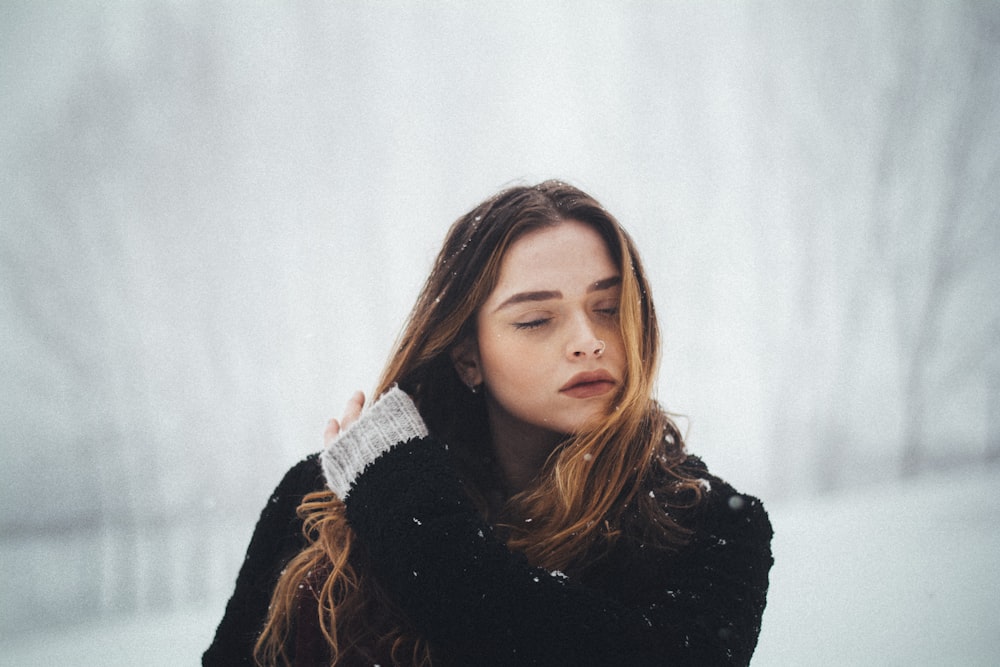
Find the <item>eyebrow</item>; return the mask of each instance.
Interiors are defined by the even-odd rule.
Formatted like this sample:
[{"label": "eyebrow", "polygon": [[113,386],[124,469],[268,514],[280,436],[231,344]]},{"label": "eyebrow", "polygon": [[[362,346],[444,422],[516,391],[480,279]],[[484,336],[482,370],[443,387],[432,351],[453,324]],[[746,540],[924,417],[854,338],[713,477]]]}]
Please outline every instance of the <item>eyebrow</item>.
[{"label": "eyebrow", "polygon": [[[544,301],[552,299],[561,299],[563,296],[561,292],[557,290],[541,290],[537,291],[522,292],[514,294],[498,305],[494,312],[497,312],[507,307],[521,303],[529,302]],[[587,293],[591,293],[605,290],[621,284],[621,276],[613,276],[596,281],[588,286]]]}]

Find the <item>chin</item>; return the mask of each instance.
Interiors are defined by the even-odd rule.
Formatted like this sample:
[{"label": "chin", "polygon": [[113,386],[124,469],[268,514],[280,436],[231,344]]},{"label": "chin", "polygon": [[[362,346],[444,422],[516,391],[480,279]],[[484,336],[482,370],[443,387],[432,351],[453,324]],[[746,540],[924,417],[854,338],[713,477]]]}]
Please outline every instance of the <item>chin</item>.
[{"label": "chin", "polygon": [[606,411],[602,409],[595,409],[575,418],[567,420],[560,425],[566,427],[557,429],[569,435],[575,435],[595,428],[602,423],[607,417]]}]

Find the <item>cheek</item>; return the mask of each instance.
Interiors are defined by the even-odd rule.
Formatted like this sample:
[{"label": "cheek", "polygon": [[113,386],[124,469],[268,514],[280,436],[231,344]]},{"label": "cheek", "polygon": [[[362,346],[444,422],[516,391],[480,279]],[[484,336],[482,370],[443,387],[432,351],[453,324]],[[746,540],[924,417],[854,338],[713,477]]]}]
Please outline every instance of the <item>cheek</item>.
[{"label": "cheek", "polygon": [[624,342],[620,335],[613,335],[608,342],[611,352],[608,359],[610,363],[623,373],[626,365],[626,356],[624,346]]},{"label": "cheek", "polygon": [[615,353],[621,358],[624,359],[625,353],[625,347],[624,342],[620,334],[616,333],[613,337],[613,344],[615,349]]},{"label": "cheek", "polygon": [[493,393],[504,395],[508,398],[516,398],[517,394],[527,392],[539,387],[540,383],[547,379],[551,379],[552,373],[548,366],[546,355],[539,344],[516,335],[507,336],[486,331],[479,341],[480,359],[485,380],[490,386]]},{"label": "cheek", "polygon": [[496,336],[480,343],[480,352],[482,367],[486,381],[492,384],[502,383],[507,384],[523,376],[526,370],[530,370],[530,355],[517,342],[504,337]]}]

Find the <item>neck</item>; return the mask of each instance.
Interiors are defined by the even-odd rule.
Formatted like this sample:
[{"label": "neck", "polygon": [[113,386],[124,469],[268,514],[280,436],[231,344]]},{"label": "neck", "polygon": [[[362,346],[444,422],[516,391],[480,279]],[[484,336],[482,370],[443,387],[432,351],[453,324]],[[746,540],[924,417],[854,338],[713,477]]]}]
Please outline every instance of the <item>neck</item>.
[{"label": "neck", "polygon": [[556,432],[532,426],[514,418],[495,402],[487,398],[487,403],[493,451],[504,478],[507,494],[512,495],[523,490],[535,479],[551,452],[565,438]]}]

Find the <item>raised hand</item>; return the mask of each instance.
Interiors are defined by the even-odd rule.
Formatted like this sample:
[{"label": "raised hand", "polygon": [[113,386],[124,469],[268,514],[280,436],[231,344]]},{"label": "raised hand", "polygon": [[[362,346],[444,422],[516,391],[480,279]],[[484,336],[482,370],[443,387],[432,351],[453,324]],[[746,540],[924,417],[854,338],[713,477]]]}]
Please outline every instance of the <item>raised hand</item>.
[{"label": "raised hand", "polygon": [[357,420],[360,415],[365,403],[365,394],[361,391],[356,391],[348,401],[345,407],[344,413],[341,420],[331,418],[328,422],[324,434],[324,446],[328,447],[341,431]]}]

